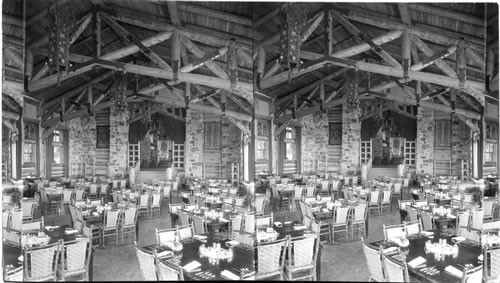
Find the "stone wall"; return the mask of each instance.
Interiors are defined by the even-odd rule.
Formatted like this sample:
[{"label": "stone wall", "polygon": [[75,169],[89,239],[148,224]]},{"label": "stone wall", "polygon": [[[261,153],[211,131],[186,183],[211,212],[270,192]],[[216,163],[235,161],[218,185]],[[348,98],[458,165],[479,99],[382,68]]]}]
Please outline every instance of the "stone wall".
[{"label": "stone wall", "polygon": [[125,177],[128,174],[127,169],[128,139],[128,135],[129,127],[127,121],[130,114],[126,111],[115,111],[114,107],[111,107],[110,112],[110,138],[109,175],[113,178],[117,175],[121,175],[121,177]]},{"label": "stone wall", "polygon": [[342,107],[342,142],[341,173],[345,174],[351,171],[354,173],[361,169],[360,162],[360,153],[361,131],[361,124],[360,117],[361,113],[359,107],[353,109],[345,104]]},{"label": "stone wall", "polygon": [[202,112],[186,109],[186,134],[185,157],[185,172],[186,176],[191,176],[202,177],[203,149],[203,133],[204,127],[203,120],[203,116]]},{"label": "stone wall", "polygon": [[72,176],[79,173],[87,174],[92,174],[92,172],[77,171],[81,164],[88,164],[87,169],[92,167],[96,154],[96,122],[95,117],[81,117],[68,121],[67,125],[69,129],[69,165],[69,175]]},{"label": "stone wall", "polygon": [[[312,114],[300,118],[301,132],[301,146],[302,172],[306,172],[315,171],[315,161],[319,160],[323,163],[326,159],[328,154],[328,138],[329,134],[328,123],[328,115],[319,111]],[[324,169],[324,165],[320,167]]]},{"label": "stone wall", "polygon": [[417,115],[417,126],[416,149],[416,173],[421,174],[434,174],[434,133],[435,129],[434,115],[434,111],[425,108],[419,107]]}]

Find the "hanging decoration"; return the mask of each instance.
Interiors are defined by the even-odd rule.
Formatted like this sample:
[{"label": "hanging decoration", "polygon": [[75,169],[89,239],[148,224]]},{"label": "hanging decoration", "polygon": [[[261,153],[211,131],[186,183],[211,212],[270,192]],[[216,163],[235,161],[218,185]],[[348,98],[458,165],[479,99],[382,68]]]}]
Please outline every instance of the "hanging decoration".
[{"label": "hanging decoration", "polygon": [[127,93],[127,85],[126,74],[123,72],[116,72],[114,76],[114,79],[115,83],[113,87],[112,94],[113,99],[114,97],[115,103],[115,111],[120,112],[122,112],[126,110],[128,105],[126,91]]},{"label": "hanging decoration", "polygon": [[358,107],[359,103],[358,93],[359,75],[357,70],[350,69],[345,73],[346,79],[346,84],[347,88],[346,97],[346,102],[347,106],[351,109],[354,109]]},{"label": "hanging decoration", "polygon": [[237,47],[234,41],[229,45],[229,48],[227,54],[227,62],[228,74],[230,82],[230,85],[231,89],[235,89],[236,87],[237,82],[238,78],[238,62],[237,51]]},{"label": "hanging decoration", "polygon": [[383,111],[383,103],[380,103],[380,100],[379,103],[378,103],[375,115],[374,114],[373,119],[377,122],[380,126],[385,119]]},{"label": "hanging decoration", "polygon": [[49,69],[57,71],[58,77],[58,84],[59,86],[61,72],[63,67],[68,73],[69,69],[69,31],[72,20],[70,6],[68,2],[64,2],[49,9],[49,26],[50,30],[49,35],[49,54],[48,65]]},{"label": "hanging decoration", "polygon": [[294,65],[298,71],[301,63],[300,56],[300,48],[302,35],[302,31],[306,22],[306,17],[301,7],[300,3],[287,3],[282,8],[280,14],[280,41],[279,62],[282,68],[287,68],[289,71],[289,82],[291,82],[291,77],[293,70]]}]

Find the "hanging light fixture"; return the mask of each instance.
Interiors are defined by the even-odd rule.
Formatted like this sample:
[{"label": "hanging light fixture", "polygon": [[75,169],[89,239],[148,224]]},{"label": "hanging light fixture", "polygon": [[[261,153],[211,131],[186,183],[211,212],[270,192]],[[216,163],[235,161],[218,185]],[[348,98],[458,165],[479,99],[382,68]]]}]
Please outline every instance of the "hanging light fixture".
[{"label": "hanging light fixture", "polygon": [[71,22],[73,22],[72,17],[71,6],[67,1],[50,8],[48,13],[49,17],[49,25],[50,29],[49,36],[49,45],[48,64],[49,70],[55,70],[58,75],[58,83],[59,85],[61,71],[62,71],[61,67],[65,68],[66,72],[68,72],[70,67],[69,58],[69,48],[70,44],[69,35]]},{"label": "hanging light fixture", "polygon": [[297,72],[302,62],[300,59],[300,49],[302,37],[302,31],[306,22],[306,18],[302,9],[300,3],[287,3],[282,8],[280,14],[280,39],[279,62],[282,68],[286,68],[289,72],[289,82],[291,81],[291,77],[293,70],[293,66],[296,66]]},{"label": "hanging light fixture", "polygon": [[115,103],[115,111],[118,112],[122,112],[126,110],[128,106],[126,91],[127,91],[126,76],[125,72],[116,72],[115,75],[115,83],[113,87],[112,93],[112,97],[114,97]]},{"label": "hanging light fixture", "polygon": [[346,102],[347,106],[351,109],[355,109],[358,107],[359,103],[358,92],[359,76],[358,71],[353,69],[349,69],[345,74],[346,78],[347,93],[346,94]]}]

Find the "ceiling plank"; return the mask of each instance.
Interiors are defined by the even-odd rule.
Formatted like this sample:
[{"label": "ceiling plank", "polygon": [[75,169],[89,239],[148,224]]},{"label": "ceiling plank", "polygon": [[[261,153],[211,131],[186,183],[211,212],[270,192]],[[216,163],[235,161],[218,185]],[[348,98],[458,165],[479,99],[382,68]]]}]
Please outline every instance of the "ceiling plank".
[{"label": "ceiling plank", "polygon": [[[305,116],[316,112],[321,110],[321,108],[325,109],[329,109],[339,105],[341,105],[347,100],[343,97],[324,104],[322,106],[318,104],[302,110],[300,111],[296,111],[295,114],[295,118],[297,118]],[[273,122],[276,124],[280,124],[285,122],[294,118],[292,114],[288,114],[274,119]]]},{"label": "ceiling plank", "polygon": [[177,8],[181,10],[193,13],[199,15],[206,16],[217,19],[223,20],[229,22],[238,24],[251,27],[253,24],[253,20],[250,18],[229,13],[216,10],[187,3],[188,2],[177,2]]},{"label": "ceiling plank", "polygon": [[398,8],[402,22],[407,25],[412,25],[411,16],[408,9],[408,3],[397,3],[398,7]]},{"label": "ceiling plank", "polygon": [[458,21],[475,25],[482,27],[484,26],[484,20],[478,17],[468,14],[457,12],[450,9],[444,9],[439,7],[426,5],[422,3],[415,4],[409,3],[411,4],[407,4],[410,9],[428,14],[434,15],[451,19]]},{"label": "ceiling plank", "polygon": [[273,10],[259,19],[254,22],[253,27],[255,29],[257,28],[271,19],[278,15],[281,9],[282,4],[279,7]]},{"label": "ceiling plank", "polygon": [[177,26],[181,26],[181,21],[179,15],[178,9],[178,5],[177,1],[168,1],[167,4],[169,14],[171,22],[175,25]]}]

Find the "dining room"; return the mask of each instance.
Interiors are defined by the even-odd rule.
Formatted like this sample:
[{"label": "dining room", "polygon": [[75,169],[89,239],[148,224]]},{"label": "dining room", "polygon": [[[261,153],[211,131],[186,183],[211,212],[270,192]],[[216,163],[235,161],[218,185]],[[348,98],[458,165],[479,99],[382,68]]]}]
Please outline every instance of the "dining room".
[{"label": "dining room", "polygon": [[124,0],[4,0],[2,6],[3,59],[2,102],[2,276],[5,282],[46,281],[217,281],[228,280],[442,282],[497,282],[500,278],[500,149],[498,77],[498,7],[497,3],[437,3],[243,2]]}]

